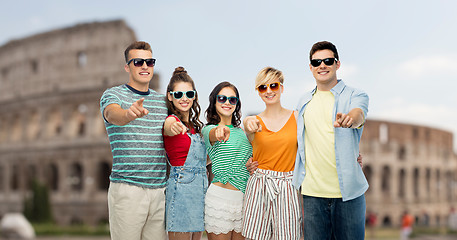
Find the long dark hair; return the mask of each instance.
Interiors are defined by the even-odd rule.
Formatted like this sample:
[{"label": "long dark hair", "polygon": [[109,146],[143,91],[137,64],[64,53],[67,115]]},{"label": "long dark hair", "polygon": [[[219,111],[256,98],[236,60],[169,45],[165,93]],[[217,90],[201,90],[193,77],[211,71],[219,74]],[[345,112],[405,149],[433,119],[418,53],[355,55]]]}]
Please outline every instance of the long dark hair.
[{"label": "long dark hair", "polygon": [[217,96],[222,89],[228,87],[229,87],[234,90],[235,94],[236,92],[236,97],[239,99],[236,105],[235,110],[232,115],[231,123],[234,127],[238,127],[241,123],[241,102],[237,88],[232,84],[228,82],[225,81],[218,84],[212,91],[209,97],[209,105],[205,112],[207,123],[207,125],[218,125],[221,120],[221,119],[216,110],[216,100]]},{"label": "long dark hair", "polygon": [[196,90],[194,82],[191,77],[187,73],[187,72],[182,66],[175,68],[175,69],[168,85],[166,95],[168,96],[170,91],[174,91],[173,90],[175,86],[178,82],[184,82],[192,84],[192,89],[196,91],[194,100],[189,112],[189,119],[184,119],[181,113],[177,110],[172,101],[168,100],[167,96],[165,99],[168,110],[168,115],[175,114],[188,128],[194,128],[197,133],[200,133],[203,125],[199,118],[201,109],[198,100],[198,93]]}]

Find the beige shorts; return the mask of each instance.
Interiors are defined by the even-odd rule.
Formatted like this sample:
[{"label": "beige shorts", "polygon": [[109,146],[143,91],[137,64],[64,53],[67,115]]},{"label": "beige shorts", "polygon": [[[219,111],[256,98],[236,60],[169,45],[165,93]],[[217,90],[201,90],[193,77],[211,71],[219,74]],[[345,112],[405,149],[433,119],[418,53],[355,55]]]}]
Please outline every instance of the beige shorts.
[{"label": "beige shorts", "polygon": [[108,197],[109,219],[111,239],[116,240],[121,240],[130,239],[135,240],[139,239],[146,240],[166,240],[165,221],[165,193],[164,195],[165,188],[153,189],[139,187],[122,183],[115,183],[111,182],[108,191]]}]

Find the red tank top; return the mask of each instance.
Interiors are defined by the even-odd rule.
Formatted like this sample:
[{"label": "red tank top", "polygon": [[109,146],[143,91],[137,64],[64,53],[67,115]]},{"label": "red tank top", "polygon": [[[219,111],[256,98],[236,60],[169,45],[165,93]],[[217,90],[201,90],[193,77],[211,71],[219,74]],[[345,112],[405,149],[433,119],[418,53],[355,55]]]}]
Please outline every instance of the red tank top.
[{"label": "red tank top", "polygon": [[[180,134],[173,136],[164,136],[164,145],[169,161],[172,166],[183,166],[187,158],[188,152],[190,148],[191,142],[190,137],[186,134]],[[175,115],[171,115],[167,117],[174,117],[177,121],[181,121]],[[192,128],[190,132],[191,134],[195,134],[195,130]]]}]

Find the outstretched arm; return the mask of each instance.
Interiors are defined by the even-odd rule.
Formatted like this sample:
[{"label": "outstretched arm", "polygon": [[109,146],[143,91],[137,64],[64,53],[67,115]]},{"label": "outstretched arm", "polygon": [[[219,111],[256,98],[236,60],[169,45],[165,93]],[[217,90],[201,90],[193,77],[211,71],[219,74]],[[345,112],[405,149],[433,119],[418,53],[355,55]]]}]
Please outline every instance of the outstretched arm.
[{"label": "outstretched arm", "polygon": [[355,108],[351,110],[347,114],[338,112],[335,119],[334,126],[336,128],[340,127],[345,128],[358,128],[362,126],[364,122],[365,121],[364,116],[362,109],[358,108]]},{"label": "outstretched arm", "polygon": [[149,111],[143,107],[143,103],[144,99],[143,97],[132,104],[129,109],[122,109],[120,105],[116,104],[111,104],[106,107],[104,111],[104,116],[107,121],[113,124],[121,126],[125,125],[134,120],[137,118],[143,117],[149,113]]}]

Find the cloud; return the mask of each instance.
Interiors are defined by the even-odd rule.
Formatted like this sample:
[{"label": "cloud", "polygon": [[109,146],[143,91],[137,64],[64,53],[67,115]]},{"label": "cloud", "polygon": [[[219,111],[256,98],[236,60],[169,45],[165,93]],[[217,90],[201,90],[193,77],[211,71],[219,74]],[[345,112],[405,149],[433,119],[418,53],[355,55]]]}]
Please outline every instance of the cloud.
[{"label": "cloud", "polygon": [[428,77],[438,76],[444,73],[448,75],[457,75],[457,69],[455,66],[455,62],[456,56],[440,56],[421,56],[411,59],[399,64],[399,66],[397,70],[401,76],[406,77],[409,79],[423,78]]},{"label": "cloud", "polygon": [[341,66],[338,71],[338,78],[347,79],[353,78],[359,72],[359,68],[358,66],[354,64],[342,63]]},{"label": "cloud", "polygon": [[372,109],[371,115],[369,112],[368,118],[379,119],[390,121],[420,125],[440,129],[446,131],[452,132],[454,136],[454,148],[457,152],[457,127],[455,124],[455,119],[457,119],[457,111],[452,106],[418,103],[408,103],[404,98],[393,98],[387,101],[388,102],[382,106],[389,106],[382,109]]},{"label": "cloud", "polygon": [[35,27],[40,27],[45,24],[44,23],[44,22],[42,18],[37,16],[31,16],[29,19],[30,26],[31,25]]}]

